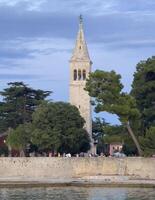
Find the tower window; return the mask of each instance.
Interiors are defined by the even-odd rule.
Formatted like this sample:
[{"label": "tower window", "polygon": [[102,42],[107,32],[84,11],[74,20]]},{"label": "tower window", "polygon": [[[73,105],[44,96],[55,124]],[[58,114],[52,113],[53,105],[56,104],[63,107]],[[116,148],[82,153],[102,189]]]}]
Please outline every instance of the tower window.
[{"label": "tower window", "polygon": [[83,70],[83,80],[86,80],[86,70]]},{"label": "tower window", "polygon": [[75,68],[74,72],[73,77],[74,75],[74,80],[77,80],[77,70]]},{"label": "tower window", "polygon": [[81,50],[81,46],[79,46],[80,51]]},{"label": "tower window", "polygon": [[81,80],[81,70],[78,70],[78,80]]}]

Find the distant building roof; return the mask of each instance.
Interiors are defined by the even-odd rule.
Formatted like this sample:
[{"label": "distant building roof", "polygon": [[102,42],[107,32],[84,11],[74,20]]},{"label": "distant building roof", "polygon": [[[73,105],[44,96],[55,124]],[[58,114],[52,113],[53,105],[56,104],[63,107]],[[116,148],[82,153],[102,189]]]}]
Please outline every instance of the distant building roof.
[{"label": "distant building roof", "polygon": [[123,145],[123,143],[119,142],[114,142],[110,143],[110,145]]}]

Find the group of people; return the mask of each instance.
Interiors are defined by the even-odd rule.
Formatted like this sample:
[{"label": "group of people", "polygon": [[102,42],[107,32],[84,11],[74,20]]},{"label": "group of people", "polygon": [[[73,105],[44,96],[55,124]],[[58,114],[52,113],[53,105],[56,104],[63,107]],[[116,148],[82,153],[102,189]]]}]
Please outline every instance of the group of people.
[{"label": "group of people", "polygon": [[79,153],[75,154],[67,153],[60,154],[59,152],[57,153],[50,152],[48,153],[44,152],[40,153],[33,152],[29,153],[29,157],[68,157],[66,158],[75,157],[96,157],[100,156],[104,157],[105,156],[102,152],[100,155],[90,153],[86,153],[82,152],[78,154]]}]

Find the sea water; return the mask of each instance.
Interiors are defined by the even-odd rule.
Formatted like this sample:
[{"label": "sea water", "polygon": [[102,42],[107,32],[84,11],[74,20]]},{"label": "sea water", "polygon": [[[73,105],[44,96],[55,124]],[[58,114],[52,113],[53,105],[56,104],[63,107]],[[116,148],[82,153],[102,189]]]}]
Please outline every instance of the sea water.
[{"label": "sea water", "polygon": [[0,191],[0,200],[155,200],[155,189],[147,188],[101,188],[103,187],[98,188],[92,187],[93,188],[73,187],[42,187],[40,188],[1,188]]}]

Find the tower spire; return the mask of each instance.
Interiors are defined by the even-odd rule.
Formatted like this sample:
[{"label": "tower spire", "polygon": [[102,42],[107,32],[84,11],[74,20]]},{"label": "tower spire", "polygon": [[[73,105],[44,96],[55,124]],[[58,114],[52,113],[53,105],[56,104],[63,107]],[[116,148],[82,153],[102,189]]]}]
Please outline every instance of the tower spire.
[{"label": "tower spire", "polygon": [[81,14],[80,13],[79,20],[79,27],[82,28],[83,24],[83,18]]},{"label": "tower spire", "polygon": [[75,48],[74,47],[72,58],[71,56],[71,61],[79,61],[77,60],[87,61],[91,62],[90,59],[88,51],[87,46],[84,35],[83,24],[83,18],[81,14],[79,17],[79,30],[77,36]]},{"label": "tower spire", "polygon": [[86,80],[89,76],[89,74],[91,71],[91,67],[92,63],[89,57],[87,46],[84,36],[83,25],[83,19],[81,14],[78,21],[79,23],[79,28],[76,40],[76,42],[70,62],[70,103],[78,108],[81,115],[85,120],[84,128],[86,129],[90,137],[91,141],[91,149],[90,151],[94,153],[93,147],[92,130],[92,119],[91,106],[91,102],[90,104],[91,99],[87,91],[85,91]]}]

